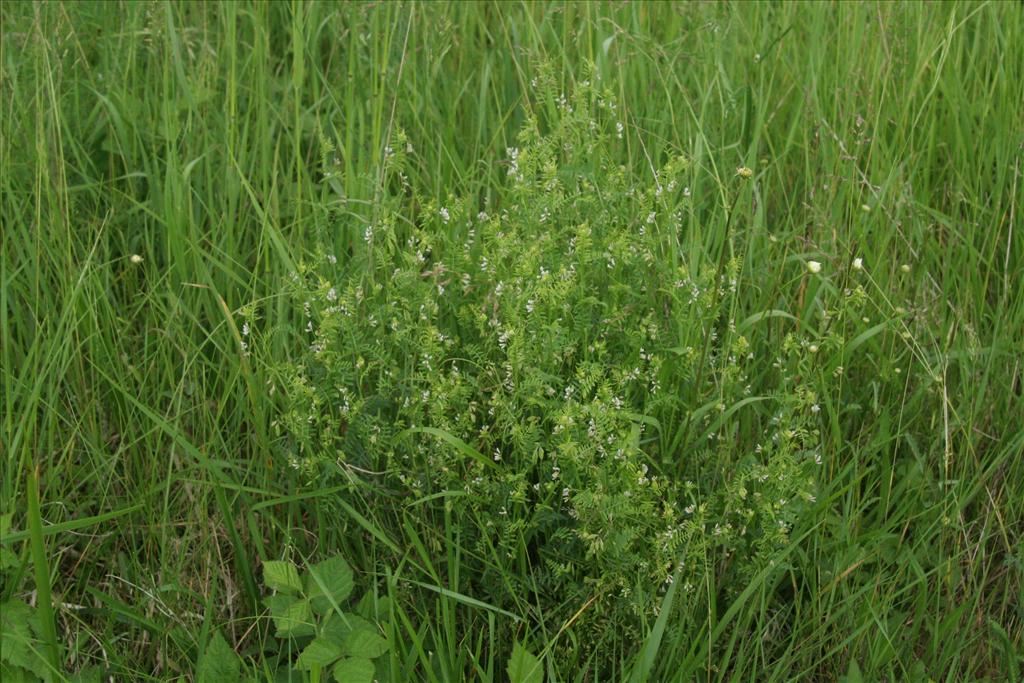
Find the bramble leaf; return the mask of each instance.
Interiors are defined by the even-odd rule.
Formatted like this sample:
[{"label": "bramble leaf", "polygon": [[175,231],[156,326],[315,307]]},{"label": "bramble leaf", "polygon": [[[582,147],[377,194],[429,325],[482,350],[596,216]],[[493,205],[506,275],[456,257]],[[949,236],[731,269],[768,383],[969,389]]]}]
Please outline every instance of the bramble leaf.
[{"label": "bramble leaf", "polygon": [[352,630],[344,639],[343,648],[346,654],[359,657],[375,658],[386,652],[389,646],[388,642],[380,635],[375,627],[368,627],[361,626]]},{"label": "bramble leaf", "polygon": [[367,619],[378,622],[387,620],[387,616],[390,610],[391,600],[387,596],[375,598],[373,591],[368,591],[359,601],[356,608],[358,614]]},{"label": "bramble leaf", "polygon": [[342,652],[341,647],[327,638],[321,636],[315,639],[307,645],[296,661],[296,667],[301,670],[310,670],[315,666],[323,668],[327,667],[341,656]]},{"label": "bramble leaf", "polygon": [[43,678],[49,680],[51,671],[39,653],[37,640],[33,633],[34,628],[38,633],[35,611],[28,605],[16,599],[0,604],[0,661],[9,664],[12,669],[22,668]]},{"label": "bramble leaf", "polygon": [[215,631],[208,644],[198,667],[196,680],[200,683],[229,683],[241,681],[241,663],[238,656],[219,631]]},{"label": "bramble leaf", "polygon": [[508,663],[507,669],[511,683],[543,683],[544,677],[544,671],[540,660],[523,647],[520,643],[516,642],[513,647],[513,651]]},{"label": "bramble leaf", "polygon": [[302,584],[296,567],[287,561],[267,561],[263,563],[264,582],[273,590],[290,594],[302,591]]},{"label": "bramble leaf", "polygon": [[271,606],[271,612],[276,628],[276,636],[281,637],[296,637],[314,634],[313,617],[308,599],[301,599],[288,602],[286,596],[274,596],[286,598],[281,604]]},{"label": "bramble leaf", "polygon": [[374,663],[371,660],[359,657],[348,657],[339,661],[333,670],[334,679],[339,683],[372,683],[375,673]]},{"label": "bramble leaf", "polygon": [[327,619],[322,628],[321,635],[328,638],[339,645],[342,645],[351,632],[361,629],[365,629],[374,630],[374,625],[369,621],[355,614],[349,613],[344,613],[340,615],[336,613],[332,613]]},{"label": "bramble leaf", "polygon": [[354,585],[352,569],[342,556],[335,556],[311,566],[305,576],[306,593],[311,599],[313,609],[318,613],[325,613],[331,609],[331,603],[340,604],[350,596]]}]

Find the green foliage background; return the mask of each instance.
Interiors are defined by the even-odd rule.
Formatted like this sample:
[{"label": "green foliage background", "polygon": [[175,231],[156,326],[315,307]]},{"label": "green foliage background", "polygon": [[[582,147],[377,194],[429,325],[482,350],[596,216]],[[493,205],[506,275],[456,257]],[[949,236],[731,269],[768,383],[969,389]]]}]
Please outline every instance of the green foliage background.
[{"label": "green foliage background", "polygon": [[[286,559],[304,566],[340,553],[352,566],[359,591],[390,598],[381,673],[395,680],[504,680],[520,641],[541,659],[550,680],[859,680],[1014,680],[1022,665],[1024,252],[1021,247],[1024,15],[1016,3],[872,4],[22,3],[0,6],[0,240],[0,516],[4,645],[0,665],[55,678],[83,671],[129,680],[192,679],[201,654],[228,643],[260,678],[295,656],[277,641],[264,601],[263,562]],[[424,449],[463,464],[498,447],[513,476],[533,457],[531,434],[503,434],[499,444],[468,440],[458,397],[426,422],[398,414],[378,453],[338,459],[320,433],[305,446],[292,412],[306,400],[294,387],[313,367],[304,300],[365,285],[369,307],[436,297],[437,275],[417,278],[408,239],[433,240],[428,258],[464,245],[472,222],[508,280],[523,263],[557,273],[568,242],[589,222],[602,275],[573,291],[514,292],[515,325],[525,343],[511,348],[544,395],[543,374],[561,376],[547,350],[596,343],[603,318],[586,307],[620,307],[632,326],[610,341],[604,366],[574,362],[564,377],[606,408],[616,397],[655,423],[620,417],[601,428],[635,440],[630,468],[645,465],[665,488],[630,509],[638,536],[611,565],[590,556],[541,593],[518,527],[491,558],[479,546],[513,482],[496,479],[472,507],[447,493],[468,480],[424,456],[425,490],[415,496],[395,485],[387,450]],[[714,499],[693,538],[710,538],[748,495],[743,482],[776,429],[790,429],[815,465],[783,537],[762,550],[704,542],[692,590],[635,571],[646,558],[659,569],[676,558],[641,551],[643,533],[657,534],[656,505],[689,506],[688,490]],[[337,327],[366,337],[352,348],[335,336],[338,371],[352,350],[376,348],[387,361],[444,348],[421,332],[411,307],[406,338],[348,322]],[[550,169],[570,200],[510,179],[510,148],[541,149],[559,136]],[[639,347],[658,356],[659,399],[601,388]],[[704,343],[708,326],[754,353],[739,381]],[[565,300],[583,323],[547,340],[525,307],[549,316]],[[721,273],[737,277],[707,299],[664,306],[677,279],[690,278],[707,295]],[[644,592],[639,608],[593,599],[625,576]],[[437,330],[471,330],[478,291]],[[607,543],[603,499],[579,528]],[[544,435],[561,406],[541,401],[530,409]],[[508,220],[518,242],[481,220],[519,205]],[[52,591],[53,608],[26,608],[43,583]],[[657,194],[659,172],[677,179],[671,198]],[[606,266],[608,253],[638,260],[617,272]],[[479,251],[466,256],[459,270],[478,277]],[[593,494],[586,470],[569,495]],[[740,404],[747,384],[763,401]],[[383,228],[367,249],[366,226]],[[600,98],[616,108],[587,111]]]}]

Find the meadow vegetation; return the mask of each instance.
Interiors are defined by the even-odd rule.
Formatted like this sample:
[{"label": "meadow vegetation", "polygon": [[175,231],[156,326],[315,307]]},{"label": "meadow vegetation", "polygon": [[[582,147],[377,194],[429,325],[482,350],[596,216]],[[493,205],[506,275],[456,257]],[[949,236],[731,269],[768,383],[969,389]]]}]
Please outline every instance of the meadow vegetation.
[{"label": "meadow vegetation", "polygon": [[676,681],[1012,681],[1022,676],[1024,640],[1024,258],[1021,225],[1024,143],[1024,13],[1016,3],[880,4],[63,3],[6,2],[1,8],[0,256],[0,671],[5,680]]}]

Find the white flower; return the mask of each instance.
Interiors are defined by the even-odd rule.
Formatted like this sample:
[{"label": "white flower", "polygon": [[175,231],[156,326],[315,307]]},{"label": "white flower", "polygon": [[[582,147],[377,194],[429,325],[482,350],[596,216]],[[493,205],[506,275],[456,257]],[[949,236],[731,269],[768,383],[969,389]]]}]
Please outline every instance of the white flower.
[{"label": "white flower", "polygon": [[144,260],[142,256],[137,254],[133,254],[130,258],[130,262],[135,265],[141,264]]},{"label": "white flower", "polygon": [[900,266],[901,271],[905,273],[909,273],[911,270],[911,268],[909,264],[904,264]]},{"label": "white flower", "polygon": [[859,271],[863,269],[863,259],[860,257],[858,257],[853,260],[852,265],[853,269]]},{"label": "white flower", "polygon": [[445,223],[448,223],[450,219],[450,213],[447,208],[441,207],[439,211],[440,216]]},{"label": "white flower", "polygon": [[822,268],[822,263],[813,260],[809,260],[806,264],[807,270],[813,274],[819,274]]}]

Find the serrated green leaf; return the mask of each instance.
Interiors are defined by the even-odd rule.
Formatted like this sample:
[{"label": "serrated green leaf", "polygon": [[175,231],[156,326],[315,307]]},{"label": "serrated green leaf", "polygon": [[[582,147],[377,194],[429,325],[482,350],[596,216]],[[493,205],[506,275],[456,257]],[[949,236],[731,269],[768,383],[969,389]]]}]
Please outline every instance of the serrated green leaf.
[{"label": "serrated green leaf", "polygon": [[103,679],[102,674],[102,670],[97,666],[92,666],[82,669],[82,670],[71,675],[69,679],[69,683],[102,683]]},{"label": "serrated green leaf", "polygon": [[14,666],[6,662],[0,661],[0,680],[4,683],[36,683],[37,678],[25,670],[20,667]]},{"label": "serrated green leaf", "polygon": [[517,641],[513,646],[513,651],[508,663],[507,670],[511,683],[543,683],[544,677],[544,671],[541,661],[527,650]]},{"label": "serrated green leaf", "polygon": [[372,683],[375,673],[374,663],[368,659],[356,657],[349,657],[341,660],[334,666],[333,673],[335,680],[339,683]]},{"label": "serrated green leaf", "polygon": [[342,655],[341,647],[336,643],[322,636],[315,639],[307,645],[296,661],[296,667],[301,670],[310,670],[315,666],[325,669]]},{"label": "serrated green leaf", "polygon": [[266,561],[263,565],[264,583],[273,590],[289,594],[293,594],[302,591],[302,585],[297,568],[289,562],[281,561]]},{"label": "serrated green leaf", "polygon": [[277,614],[272,614],[277,631],[276,636],[281,637],[297,637],[307,635],[312,635],[315,631],[313,623],[313,617],[308,599],[303,599],[292,602]]},{"label": "serrated green leaf", "polygon": [[28,622],[32,612],[31,608],[26,604],[16,599],[0,604],[0,659],[11,662],[10,655],[16,647],[22,644],[27,645],[31,639],[31,635]]},{"label": "serrated green leaf", "polygon": [[0,571],[3,571],[15,566],[18,564],[18,556],[13,552],[4,547],[0,547]]},{"label": "serrated green leaf", "polygon": [[352,631],[360,629],[366,629],[373,630],[375,627],[371,622],[355,614],[349,613],[344,613],[340,615],[336,613],[332,613],[327,619],[321,630],[321,635],[338,644],[339,646],[343,644],[346,638]]},{"label": "serrated green leaf", "polygon": [[863,683],[864,678],[860,668],[856,660],[851,659],[847,674],[844,678],[845,683]]},{"label": "serrated green leaf", "polygon": [[368,591],[360,600],[356,609],[359,615],[369,620],[380,622],[386,621],[390,611],[391,601],[388,596],[376,597],[372,591]]},{"label": "serrated green leaf", "polygon": [[233,683],[241,680],[241,661],[235,652],[223,637],[219,631],[215,631],[208,644],[197,669],[197,682],[202,683],[218,683],[222,681],[226,683]]},{"label": "serrated green leaf", "polygon": [[306,574],[306,593],[312,600],[313,609],[318,613],[323,614],[332,608],[332,602],[339,605],[350,596],[354,585],[352,569],[342,556],[336,556],[311,566]]},{"label": "serrated green leaf", "polygon": [[8,663],[12,668],[22,668],[43,678],[50,678],[51,670],[39,654],[39,645],[34,637],[32,625],[38,627],[35,611],[28,605],[16,599],[0,604],[0,661]]},{"label": "serrated green leaf", "polygon": [[264,598],[263,603],[270,611],[272,617],[278,617],[284,614],[288,607],[295,603],[298,599],[292,596],[281,594],[275,594]]},{"label": "serrated green leaf", "polygon": [[345,654],[357,657],[375,658],[386,652],[389,646],[387,640],[383,638],[375,627],[361,627],[352,630],[344,639],[343,646]]}]

